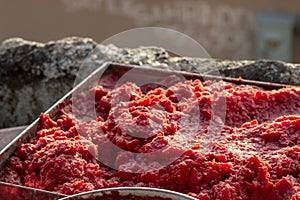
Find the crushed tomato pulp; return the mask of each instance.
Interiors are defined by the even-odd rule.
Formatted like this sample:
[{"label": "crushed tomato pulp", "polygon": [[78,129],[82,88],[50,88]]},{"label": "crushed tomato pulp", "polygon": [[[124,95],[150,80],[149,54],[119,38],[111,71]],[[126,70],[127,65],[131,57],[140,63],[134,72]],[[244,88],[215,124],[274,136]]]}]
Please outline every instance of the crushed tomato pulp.
[{"label": "crushed tomato pulp", "polygon": [[[167,189],[187,194],[202,200],[228,200],[232,199],[251,200],[263,199],[268,200],[279,200],[300,199],[299,191],[300,175],[300,87],[289,87],[276,90],[265,90],[256,86],[225,83],[216,82],[208,81],[190,80],[183,83],[179,82],[167,88],[155,87],[145,90],[133,83],[128,82],[115,89],[106,88],[98,85],[87,92],[95,93],[95,99],[86,99],[85,95],[80,96],[82,104],[76,105],[85,113],[84,104],[95,105],[96,115],[94,119],[86,121],[75,118],[70,109],[64,109],[55,121],[46,114],[40,114],[39,125],[35,138],[21,145],[0,173],[1,181],[67,194],[71,194],[103,188],[126,186],[140,186]],[[212,126],[211,122],[214,117],[214,108],[224,113],[222,126]],[[226,103],[219,107],[213,107],[222,96]],[[181,143],[180,137],[187,135],[189,140]],[[139,155],[150,155],[145,157]]]}]

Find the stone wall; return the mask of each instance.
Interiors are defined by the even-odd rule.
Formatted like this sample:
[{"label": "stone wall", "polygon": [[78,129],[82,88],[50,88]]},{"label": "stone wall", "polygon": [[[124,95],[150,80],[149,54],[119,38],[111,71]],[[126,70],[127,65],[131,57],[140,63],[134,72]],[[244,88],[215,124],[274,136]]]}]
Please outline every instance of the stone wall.
[{"label": "stone wall", "polygon": [[31,123],[41,112],[46,110],[73,87],[77,72],[80,67],[84,67],[92,65],[100,65],[106,61],[112,61],[126,64],[145,65],[150,65],[154,67],[165,67],[172,66],[174,69],[206,74],[216,74],[220,73],[224,76],[237,77],[248,79],[295,85],[300,85],[300,69],[298,64],[293,64],[275,61],[262,60],[254,61],[234,61],[196,58],[174,57],[170,56],[164,49],[155,47],[142,47],[134,49],[120,48],[113,45],[101,45],[88,38],[83,38],[71,37],[56,41],[52,41],[47,43],[39,43],[25,40],[18,38],[12,38],[4,41],[0,47],[0,128],[27,124]]}]

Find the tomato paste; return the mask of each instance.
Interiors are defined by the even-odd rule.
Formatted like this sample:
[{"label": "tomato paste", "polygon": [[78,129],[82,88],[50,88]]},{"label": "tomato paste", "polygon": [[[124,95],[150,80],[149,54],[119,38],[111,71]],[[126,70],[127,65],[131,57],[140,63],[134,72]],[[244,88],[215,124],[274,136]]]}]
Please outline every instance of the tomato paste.
[{"label": "tomato paste", "polygon": [[[300,157],[300,87],[291,87],[274,90],[265,90],[255,86],[226,83],[219,90],[220,82],[194,80],[176,84],[167,88],[158,85],[147,90],[129,82],[114,89],[103,88],[100,84],[88,92],[95,93],[95,99],[88,101],[83,98],[82,103],[92,103],[95,107],[96,117],[90,121],[76,118],[72,112],[64,111],[55,121],[46,114],[40,114],[39,125],[35,138],[21,145],[0,173],[1,181],[67,194],[72,194],[104,188],[128,186],[137,186],[167,189],[187,194],[202,200],[228,200],[232,199],[251,200],[279,200],[300,199],[299,191]],[[214,105],[216,98],[224,98],[224,117],[220,119],[223,123],[221,127],[212,126],[211,122],[214,117]],[[145,157],[140,155],[151,155]]]}]

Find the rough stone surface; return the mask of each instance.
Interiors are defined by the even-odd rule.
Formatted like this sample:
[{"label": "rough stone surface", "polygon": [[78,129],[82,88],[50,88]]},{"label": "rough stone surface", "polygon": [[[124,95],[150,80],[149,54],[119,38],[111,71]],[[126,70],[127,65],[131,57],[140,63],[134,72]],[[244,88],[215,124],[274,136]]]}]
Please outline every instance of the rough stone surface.
[{"label": "rough stone surface", "polygon": [[300,85],[300,69],[299,64],[294,64],[275,61],[264,60],[252,61],[234,61],[210,59],[179,57],[173,57],[169,55],[167,51],[161,48],[153,47],[142,47],[134,49],[123,48],[119,48],[113,45],[105,45],[98,44],[91,39],[87,38],[70,37],[61,40],[44,43],[39,43],[30,41],[26,41],[20,38],[12,38],[4,41],[0,47],[0,127],[7,127],[28,124],[38,116],[40,112],[44,111],[60,98],[73,87],[75,78],[79,68],[82,67],[88,69],[88,66],[99,66],[106,61],[112,61],[126,64],[145,65],[150,65],[154,67],[166,68],[171,67],[177,70],[187,71],[199,73],[236,77],[255,80],[296,85]]}]

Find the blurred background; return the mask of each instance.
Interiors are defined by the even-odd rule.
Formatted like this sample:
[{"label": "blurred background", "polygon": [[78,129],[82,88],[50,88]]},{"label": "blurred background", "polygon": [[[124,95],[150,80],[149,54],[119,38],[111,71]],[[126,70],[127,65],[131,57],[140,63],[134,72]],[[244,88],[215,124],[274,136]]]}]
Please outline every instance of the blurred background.
[{"label": "blurred background", "polygon": [[275,0],[271,1],[263,0],[242,1],[238,0],[225,0],[221,1],[215,0],[153,0],[149,1],[133,0],[30,0],[23,1],[17,0],[0,0],[0,42],[11,37],[21,37],[25,39],[43,42],[59,39],[68,36],[75,36],[90,37],[99,43],[109,37],[122,31],[138,27],[153,26],[171,28],[186,34],[198,41],[209,53],[213,58],[230,59],[255,59],[264,58],[280,60],[291,62],[300,62],[300,0]]}]

